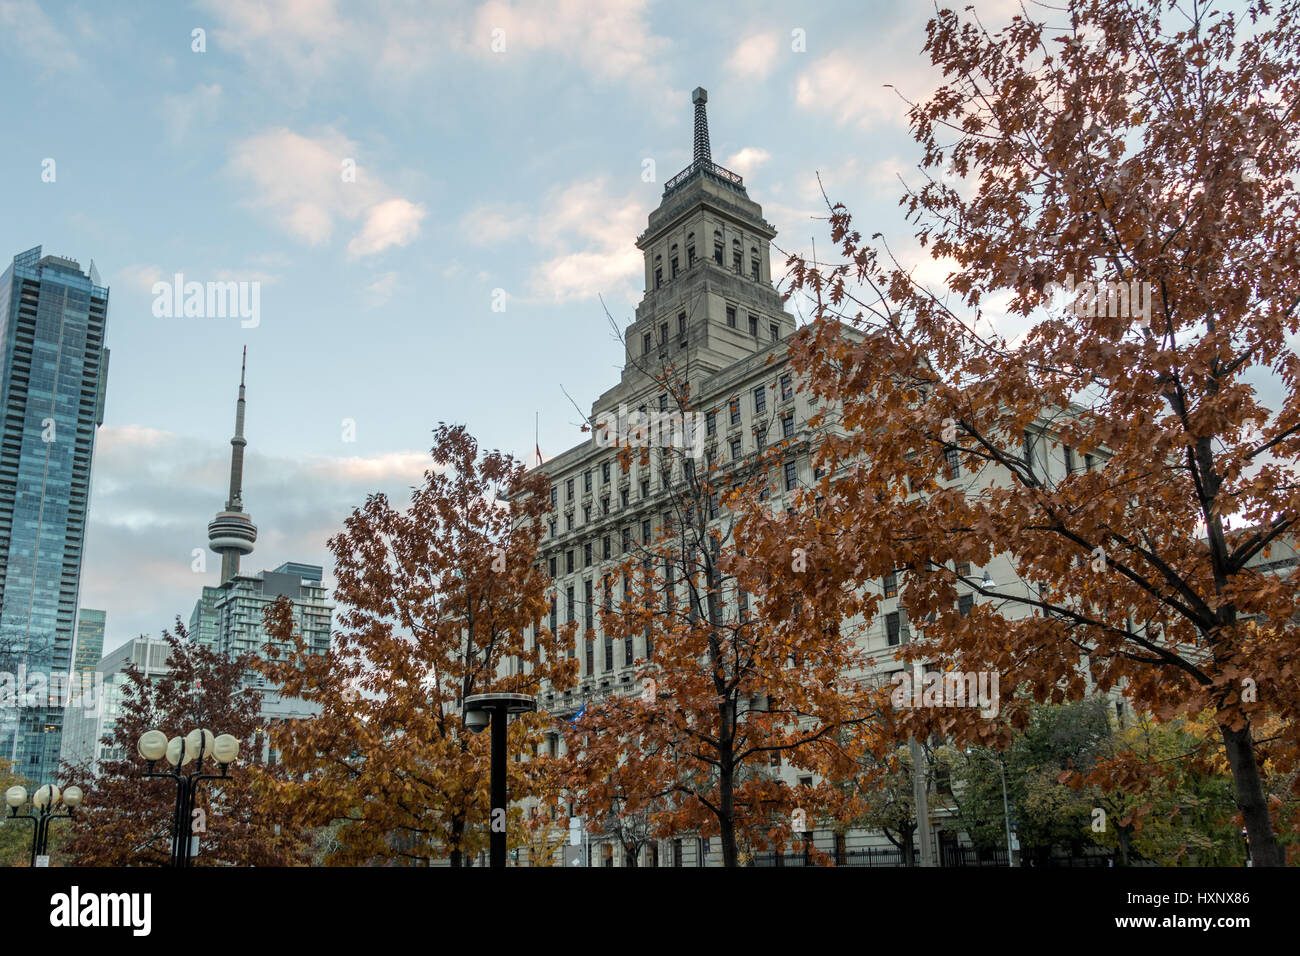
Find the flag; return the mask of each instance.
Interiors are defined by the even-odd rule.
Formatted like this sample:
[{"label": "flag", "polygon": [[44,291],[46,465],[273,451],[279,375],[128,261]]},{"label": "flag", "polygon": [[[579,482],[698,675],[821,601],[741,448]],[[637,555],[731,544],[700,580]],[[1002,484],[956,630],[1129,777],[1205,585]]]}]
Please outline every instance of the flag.
[{"label": "flag", "polygon": [[540,466],[543,464],[543,460],[539,445],[536,445],[535,448],[536,457],[537,461],[537,465]]},{"label": "flag", "polygon": [[588,702],[584,701],[583,705],[570,721],[570,726],[576,726],[578,721],[585,713]]}]

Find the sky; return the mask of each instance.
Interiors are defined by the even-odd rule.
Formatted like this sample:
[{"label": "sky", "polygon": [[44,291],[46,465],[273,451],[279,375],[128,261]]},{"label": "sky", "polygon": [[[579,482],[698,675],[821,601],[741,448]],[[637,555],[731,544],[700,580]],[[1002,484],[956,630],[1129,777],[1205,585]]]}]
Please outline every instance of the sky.
[{"label": "sky", "polygon": [[[546,458],[581,442],[580,409],[617,381],[624,351],[609,329],[601,299],[622,328],[642,294],[642,259],[634,244],[668,179],[691,161],[692,88],[706,87],[714,160],[739,173],[775,228],[774,269],[786,254],[830,246],[818,176],[833,200],[847,202],[864,231],[886,230],[905,256],[915,244],[898,208],[902,177],[919,184],[919,149],[908,136],[905,99],[922,100],[941,80],[922,52],[931,4],[868,2],[705,4],[646,0],[469,2],[246,0],[117,4],[0,0],[0,211],[0,263],[33,246],[96,266],[110,293],[107,341],[111,354],[104,423],[97,438],[80,605],[107,610],[105,650],[188,617],[202,585],[218,584],[219,558],[195,565],[211,517],[224,506],[241,350],[248,347],[245,506],[260,530],[245,571],[301,560],[330,568],[327,540],[368,494],[381,491],[401,502],[422,479],[437,422],[464,422],[482,445],[532,460],[535,434]],[[240,282],[257,291],[257,318],[167,316],[153,290],[179,273],[186,282]],[[999,0],[976,4],[987,23],[1003,23],[1015,5]]]}]

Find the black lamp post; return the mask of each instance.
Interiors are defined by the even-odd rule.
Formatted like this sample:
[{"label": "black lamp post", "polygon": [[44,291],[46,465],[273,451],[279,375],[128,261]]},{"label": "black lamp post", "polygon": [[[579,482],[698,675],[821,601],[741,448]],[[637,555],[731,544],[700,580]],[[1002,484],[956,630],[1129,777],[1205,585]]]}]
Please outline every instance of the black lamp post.
[{"label": "black lamp post", "polygon": [[491,868],[504,868],[506,864],[506,840],[505,823],[508,807],[506,780],[506,735],[508,715],[536,711],[536,697],[517,693],[497,692],[470,696],[464,700],[466,726],[476,733],[481,732],[490,722],[492,731],[491,752],[491,812],[489,820],[489,864]]},{"label": "black lamp post", "polygon": [[[45,785],[38,789],[31,799],[36,813],[18,814],[19,808],[27,802],[27,790],[21,786],[13,786],[6,791],[5,800],[10,809],[10,819],[28,820],[34,825],[30,865],[35,868],[37,859],[47,855],[50,822],[55,819],[71,819],[73,809],[80,805],[85,795],[78,786],[69,786],[62,793],[56,785]],[[68,812],[63,813],[55,812],[61,798]]]},{"label": "black lamp post", "polygon": [[[192,865],[192,843],[189,830],[199,783],[206,780],[229,779],[228,769],[238,756],[239,740],[228,733],[214,737],[210,730],[192,730],[185,738],[173,737],[170,741],[162,731],[151,730],[142,735],[138,743],[138,751],[147,763],[146,778],[165,778],[173,780],[177,787],[174,815],[170,866],[187,867]],[[209,755],[221,771],[216,774],[203,774],[204,757]],[[164,756],[173,769],[163,772],[154,772],[154,764]],[[195,760],[194,770],[182,774],[181,767]]]}]

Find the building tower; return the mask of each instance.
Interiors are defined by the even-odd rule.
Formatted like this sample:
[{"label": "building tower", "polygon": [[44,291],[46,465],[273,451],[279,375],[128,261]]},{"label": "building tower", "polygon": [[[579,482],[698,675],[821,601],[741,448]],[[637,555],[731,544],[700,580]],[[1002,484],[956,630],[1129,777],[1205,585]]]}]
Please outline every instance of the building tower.
[{"label": "building tower", "polygon": [[[74,638],[95,438],[103,417],[109,350],[104,347],[109,295],[92,263],[85,272],[75,260],[43,254],[39,246],[18,255],[0,277],[0,541],[0,672],[42,675],[50,683],[66,680],[73,666]],[[0,700],[0,760],[14,762],[14,772],[40,785],[55,782],[60,758],[64,701],[34,694],[16,702]]]},{"label": "building tower", "polygon": [[209,548],[222,557],[220,584],[224,585],[238,573],[241,556],[253,552],[258,530],[242,507],[242,476],[245,441],[244,434],[246,346],[241,363],[241,379],[237,401],[235,433],[231,440],[232,450],[229,495],[224,511],[218,513],[208,526]]}]

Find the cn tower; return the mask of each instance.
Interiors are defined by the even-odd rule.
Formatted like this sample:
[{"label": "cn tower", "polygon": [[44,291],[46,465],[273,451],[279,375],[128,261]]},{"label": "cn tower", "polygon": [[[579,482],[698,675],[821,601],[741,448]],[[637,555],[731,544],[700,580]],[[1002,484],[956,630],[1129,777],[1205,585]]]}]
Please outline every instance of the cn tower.
[{"label": "cn tower", "polygon": [[242,507],[242,478],[245,441],[244,435],[246,346],[241,363],[241,378],[238,395],[234,436],[231,440],[232,449],[229,494],[224,510],[218,513],[208,526],[209,548],[222,557],[220,584],[224,586],[239,570],[240,556],[253,552],[258,530]]}]

